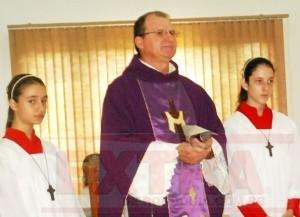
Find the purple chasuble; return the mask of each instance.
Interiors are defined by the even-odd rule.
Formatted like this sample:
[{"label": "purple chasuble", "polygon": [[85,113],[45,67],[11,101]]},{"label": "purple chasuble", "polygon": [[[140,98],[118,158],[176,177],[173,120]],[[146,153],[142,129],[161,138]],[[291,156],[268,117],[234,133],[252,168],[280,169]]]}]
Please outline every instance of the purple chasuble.
[{"label": "purple chasuble", "polygon": [[[148,112],[155,138],[157,140],[173,143],[180,143],[180,138],[178,133],[174,132],[174,122],[167,113],[170,109],[169,104],[169,100],[173,100],[176,107],[180,114],[178,118],[182,117],[181,124],[196,124],[196,120],[194,110],[191,102],[182,84],[177,79],[166,82],[162,82],[156,83],[139,80],[138,81]],[[203,179],[203,176],[200,163],[191,165],[178,161],[171,182],[171,186],[167,197],[169,209],[169,217],[176,217],[186,216],[190,217],[208,217],[209,213]]]}]

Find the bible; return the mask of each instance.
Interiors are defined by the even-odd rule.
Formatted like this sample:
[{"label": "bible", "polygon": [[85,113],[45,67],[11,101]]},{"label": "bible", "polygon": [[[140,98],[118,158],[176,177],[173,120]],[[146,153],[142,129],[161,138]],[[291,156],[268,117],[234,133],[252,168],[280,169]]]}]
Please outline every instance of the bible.
[{"label": "bible", "polygon": [[210,138],[214,135],[216,135],[218,134],[211,131],[196,125],[183,125],[182,128],[185,136],[188,141],[191,138],[195,137],[201,141],[202,142],[203,142]]}]

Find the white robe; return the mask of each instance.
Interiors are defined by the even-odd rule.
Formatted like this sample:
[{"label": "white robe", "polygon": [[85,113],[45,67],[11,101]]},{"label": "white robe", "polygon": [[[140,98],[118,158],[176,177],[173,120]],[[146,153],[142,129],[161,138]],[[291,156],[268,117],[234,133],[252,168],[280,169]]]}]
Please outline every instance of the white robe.
[{"label": "white robe", "polygon": [[[39,168],[29,154],[13,141],[4,138],[0,140],[0,216],[5,217],[80,217],[84,215],[76,197],[70,177],[67,161],[63,152],[59,151],[52,145],[42,141],[43,147],[46,153],[46,157],[49,170],[50,183],[55,189],[55,201],[51,200],[49,192],[47,192],[48,187],[48,183],[46,179],[47,175],[47,169],[45,157],[43,153],[30,155],[38,162]],[[43,171],[44,175],[42,174],[41,170]]]},{"label": "white robe", "polygon": [[[227,138],[227,150],[229,167],[231,194],[226,196],[225,203],[224,213],[232,217],[236,217],[243,216],[236,206],[247,204],[253,202],[258,202],[269,216],[274,217],[281,217],[286,210],[288,198],[300,197],[300,170],[296,168],[297,159],[300,155],[299,147],[300,145],[296,126],[287,116],[281,113],[273,111],[273,117],[272,128],[269,135],[269,129],[258,130],[255,127],[246,116],[239,112],[235,112],[224,124]],[[270,142],[274,147],[272,150],[273,156],[269,157],[269,152],[266,147],[268,136]]]}]

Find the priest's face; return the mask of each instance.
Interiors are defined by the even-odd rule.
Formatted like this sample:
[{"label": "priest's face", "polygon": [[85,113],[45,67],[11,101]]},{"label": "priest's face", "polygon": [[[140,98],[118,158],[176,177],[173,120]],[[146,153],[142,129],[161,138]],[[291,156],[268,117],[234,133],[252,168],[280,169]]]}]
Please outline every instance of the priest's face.
[{"label": "priest's face", "polygon": [[270,67],[264,64],[257,66],[257,68],[251,73],[253,74],[249,77],[249,81],[247,84],[244,80],[243,86],[248,92],[248,98],[247,103],[257,108],[262,107],[264,107],[268,100],[272,95],[273,90],[274,72]]},{"label": "priest's face", "polygon": [[169,19],[162,17],[157,16],[152,14],[147,17],[144,24],[145,30],[144,34],[135,38],[136,45],[139,49],[142,59],[146,62],[155,67],[158,64],[164,64],[169,62],[176,53],[176,32]]},{"label": "priest's face", "polygon": [[35,124],[40,124],[45,116],[47,104],[47,95],[45,86],[38,84],[31,84],[24,87],[22,90],[17,102],[13,100],[10,101],[10,106],[14,112],[13,126],[17,126],[18,128],[27,127],[31,127]]}]

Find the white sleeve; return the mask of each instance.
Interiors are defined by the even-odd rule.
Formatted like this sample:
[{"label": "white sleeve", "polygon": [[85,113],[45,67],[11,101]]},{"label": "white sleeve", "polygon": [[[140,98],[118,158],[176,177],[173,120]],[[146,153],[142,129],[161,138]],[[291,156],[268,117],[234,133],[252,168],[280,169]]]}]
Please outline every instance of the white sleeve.
[{"label": "white sleeve", "polygon": [[228,171],[227,165],[226,163],[224,154],[221,145],[216,141],[218,140],[213,139],[212,149],[215,156],[211,159],[206,159],[201,162],[202,166],[203,175],[205,179],[209,185],[213,185],[218,188],[219,191],[223,194],[228,194],[229,192]]},{"label": "white sleeve", "polygon": [[176,166],[178,153],[176,147],[177,149],[178,144],[162,142],[163,141],[152,141],[149,145],[139,166],[135,176],[129,190],[129,194],[137,199],[157,205],[163,205],[165,201],[164,197],[166,197],[168,193],[167,191],[171,185],[171,179],[173,175]]},{"label": "white sleeve", "polygon": [[298,129],[294,123],[293,124],[293,135],[293,142],[292,142],[290,150],[291,162],[290,168],[291,168],[290,176],[289,191],[289,197],[290,199],[295,198],[300,198],[300,172],[299,168],[298,163],[297,164],[300,154],[300,138],[298,133]]},{"label": "white sleeve", "polygon": [[[51,165],[55,165],[56,186],[55,193],[56,197],[55,199],[58,204],[56,204],[57,211],[60,215],[62,213],[64,217],[70,216],[71,217],[85,217],[85,215],[82,207],[74,190],[74,187],[71,179],[69,165],[66,154],[64,151],[58,150],[57,151],[55,155],[55,159],[52,159],[53,156],[49,156],[49,163],[51,163]],[[58,207],[62,207],[67,210],[69,211],[65,212],[63,209],[61,213],[58,212],[61,209],[57,208]],[[52,177],[54,176],[53,174]]]}]

